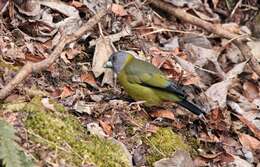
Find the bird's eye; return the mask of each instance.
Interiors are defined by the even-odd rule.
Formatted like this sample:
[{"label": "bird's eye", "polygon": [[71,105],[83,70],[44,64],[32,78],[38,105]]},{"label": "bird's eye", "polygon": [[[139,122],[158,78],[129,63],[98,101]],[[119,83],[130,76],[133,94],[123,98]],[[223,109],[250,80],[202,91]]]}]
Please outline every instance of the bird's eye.
[{"label": "bird's eye", "polygon": [[114,56],[112,56],[112,61],[113,63],[116,59],[116,57]]}]

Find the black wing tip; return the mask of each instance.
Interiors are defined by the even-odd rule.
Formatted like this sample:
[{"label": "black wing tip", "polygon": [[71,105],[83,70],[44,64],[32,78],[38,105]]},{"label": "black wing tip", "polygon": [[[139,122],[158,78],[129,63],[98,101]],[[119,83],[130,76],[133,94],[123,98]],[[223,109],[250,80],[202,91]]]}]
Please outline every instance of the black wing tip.
[{"label": "black wing tip", "polygon": [[165,90],[173,93],[179,96],[184,97],[186,96],[184,91],[183,91],[181,87],[179,87],[173,83],[170,84],[170,85],[164,88]]},{"label": "black wing tip", "polygon": [[204,111],[194,104],[185,99],[182,100],[178,102],[177,103],[183,107],[187,109],[191,112],[194,113],[194,114],[199,116],[206,115],[206,112]]}]

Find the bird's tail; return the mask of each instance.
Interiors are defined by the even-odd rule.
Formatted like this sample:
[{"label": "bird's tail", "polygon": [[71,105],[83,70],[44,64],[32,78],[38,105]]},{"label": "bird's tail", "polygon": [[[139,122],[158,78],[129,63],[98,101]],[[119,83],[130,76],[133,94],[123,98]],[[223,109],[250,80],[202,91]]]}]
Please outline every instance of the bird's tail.
[{"label": "bird's tail", "polygon": [[182,100],[177,102],[178,104],[187,109],[193,113],[199,116],[205,115],[207,113],[201,109],[194,104],[185,99]]}]

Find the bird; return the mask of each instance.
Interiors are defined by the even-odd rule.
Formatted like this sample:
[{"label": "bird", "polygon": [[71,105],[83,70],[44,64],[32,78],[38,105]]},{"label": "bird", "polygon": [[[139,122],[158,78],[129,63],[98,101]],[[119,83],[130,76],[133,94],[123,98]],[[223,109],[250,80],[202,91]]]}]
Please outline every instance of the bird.
[{"label": "bird", "polygon": [[164,102],[172,102],[176,103],[185,108],[194,114],[198,116],[205,116],[206,112],[193,103],[187,100],[187,96],[184,92],[182,88],[169,79],[167,77],[164,73],[152,64],[148,62],[135,58],[133,55],[126,51],[117,51],[110,56],[108,60],[104,65],[105,68],[111,68],[117,76],[119,83],[131,98],[136,101],[144,101],[144,105],[148,107],[154,106],[158,106]]}]

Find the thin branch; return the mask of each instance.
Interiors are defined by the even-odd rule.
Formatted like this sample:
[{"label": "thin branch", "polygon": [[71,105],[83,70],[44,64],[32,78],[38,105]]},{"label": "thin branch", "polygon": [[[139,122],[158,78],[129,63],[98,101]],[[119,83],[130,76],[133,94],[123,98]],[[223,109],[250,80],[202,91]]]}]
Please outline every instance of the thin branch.
[{"label": "thin branch", "polygon": [[29,62],[27,62],[13,79],[5,86],[0,90],[0,100],[1,100],[7,97],[16,87],[19,84],[24,80],[32,73],[41,71],[45,69],[55,62],[59,57],[61,53],[65,46],[66,45],[75,41],[92,29],[101,19],[101,18],[107,14],[108,9],[102,9],[85,23],[83,26],[74,33],[69,35],[63,35],[60,40],[56,47],[49,57],[40,62],[35,63]]},{"label": "thin branch", "polygon": [[242,54],[245,59],[249,60],[249,64],[250,66],[257,75],[260,76],[260,66],[257,60],[253,55],[251,52],[251,50],[243,39],[238,38],[239,35],[232,32],[228,30],[223,28],[221,24],[213,24],[194,16],[188,13],[184,10],[180,8],[175,7],[172,5],[168,3],[158,0],[149,0],[150,3],[158,8],[167,12],[184,21],[202,28],[209,32],[213,33],[221,37],[228,39],[232,39],[234,44],[239,48]]}]

